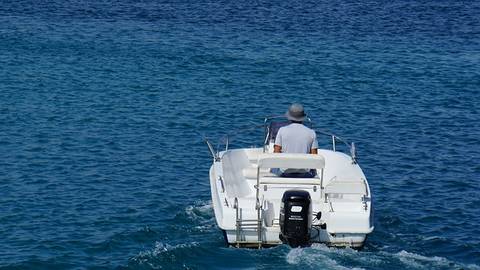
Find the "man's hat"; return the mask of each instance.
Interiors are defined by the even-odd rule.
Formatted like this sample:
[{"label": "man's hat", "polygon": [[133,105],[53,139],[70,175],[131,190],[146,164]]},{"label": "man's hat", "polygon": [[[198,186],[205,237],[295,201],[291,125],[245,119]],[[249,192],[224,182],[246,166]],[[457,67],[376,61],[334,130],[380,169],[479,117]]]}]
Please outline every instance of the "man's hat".
[{"label": "man's hat", "polygon": [[286,118],[287,116],[288,120],[302,122],[305,120],[306,116],[304,109],[302,105],[298,103],[295,103],[291,105],[286,113]]}]

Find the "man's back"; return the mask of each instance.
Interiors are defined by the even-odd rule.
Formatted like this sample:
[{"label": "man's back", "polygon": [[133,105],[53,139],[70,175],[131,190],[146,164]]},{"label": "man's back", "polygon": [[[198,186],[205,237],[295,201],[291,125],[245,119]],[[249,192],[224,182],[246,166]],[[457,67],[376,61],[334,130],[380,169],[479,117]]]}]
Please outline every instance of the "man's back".
[{"label": "man's back", "polygon": [[304,153],[302,154],[311,153],[311,149],[317,149],[318,145],[315,132],[311,129],[307,127],[300,123],[291,123],[290,125],[280,128],[276,137],[275,144],[276,145],[281,147],[281,152],[286,153]]}]

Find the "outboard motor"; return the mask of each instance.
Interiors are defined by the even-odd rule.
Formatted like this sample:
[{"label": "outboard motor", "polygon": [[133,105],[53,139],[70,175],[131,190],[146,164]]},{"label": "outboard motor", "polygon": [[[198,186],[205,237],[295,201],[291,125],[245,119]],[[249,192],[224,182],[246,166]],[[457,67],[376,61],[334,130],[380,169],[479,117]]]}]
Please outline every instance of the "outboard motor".
[{"label": "outboard motor", "polygon": [[307,191],[299,190],[288,190],[283,194],[280,212],[280,225],[281,233],[280,238],[283,242],[288,244],[293,247],[304,246],[309,246],[311,222],[311,199],[310,195]]}]

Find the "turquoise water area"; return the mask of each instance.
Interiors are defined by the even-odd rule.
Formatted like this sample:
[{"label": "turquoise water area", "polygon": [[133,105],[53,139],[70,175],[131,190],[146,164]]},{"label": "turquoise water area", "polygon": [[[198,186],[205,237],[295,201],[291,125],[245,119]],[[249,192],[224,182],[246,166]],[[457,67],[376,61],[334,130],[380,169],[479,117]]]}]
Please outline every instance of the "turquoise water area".
[{"label": "turquoise water area", "polygon": [[[393,1],[230,1],[154,0],[44,1],[0,1],[0,269],[348,269],[480,269],[480,105],[480,2],[443,0]],[[376,228],[362,251],[326,248],[323,244],[299,250],[284,246],[260,250],[226,248],[216,225],[211,205],[208,174],[211,158],[199,133],[215,138],[236,129],[262,123],[263,116],[283,113],[293,101],[303,103],[317,126],[356,142],[360,163],[370,183],[374,196]],[[259,145],[262,140],[254,133],[247,132],[232,142],[232,147]],[[320,137],[320,145],[328,147],[329,139]]]}]

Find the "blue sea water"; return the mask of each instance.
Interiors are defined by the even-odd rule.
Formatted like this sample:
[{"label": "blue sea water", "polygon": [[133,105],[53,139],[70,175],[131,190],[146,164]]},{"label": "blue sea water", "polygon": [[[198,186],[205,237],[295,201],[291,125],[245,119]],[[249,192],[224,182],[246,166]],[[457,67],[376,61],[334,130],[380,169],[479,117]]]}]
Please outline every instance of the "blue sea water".
[{"label": "blue sea water", "polygon": [[[0,8],[0,269],[386,269],[480,269],[480,1],[426,0],[362,1],[194,0],[2,1]],[[356,142],[361,166],[369,180],[374,197],[376,227],[362,251],[327,248],[323,244],[299,250],[284,246],[260,250],[226,248],[216,225],[211,204],[208,174],[211,159],[200,133],[215,139],[233,130],[261,123],[264,116],[283,113],[293,101],[303,103],[317,126]],[[232,142],[233,147],[261,143],[257,135],[249,132]],[[322,146],[328,147],[328,138],[321,138]]]}]

